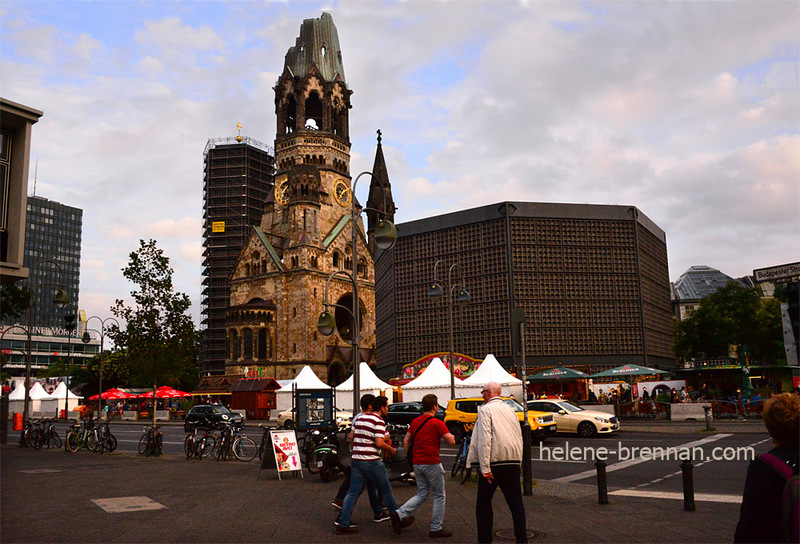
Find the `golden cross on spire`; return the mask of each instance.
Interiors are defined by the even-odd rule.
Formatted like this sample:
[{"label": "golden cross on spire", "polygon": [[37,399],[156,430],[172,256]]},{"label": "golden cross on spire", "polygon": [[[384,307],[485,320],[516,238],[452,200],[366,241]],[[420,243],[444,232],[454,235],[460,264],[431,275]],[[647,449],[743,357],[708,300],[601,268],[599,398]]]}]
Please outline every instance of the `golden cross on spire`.
[{"label": "golden cross on spire", "polygon": [[242,126],[240,122],[237,122],[237,125],[236,125],[238,129],[240,135],[242,127]]}]

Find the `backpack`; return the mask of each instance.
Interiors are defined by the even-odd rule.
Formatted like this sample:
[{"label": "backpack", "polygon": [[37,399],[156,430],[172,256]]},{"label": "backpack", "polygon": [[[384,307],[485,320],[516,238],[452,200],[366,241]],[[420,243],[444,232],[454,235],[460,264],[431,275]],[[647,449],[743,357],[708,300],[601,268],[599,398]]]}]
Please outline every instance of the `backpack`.
[{"label": "backpack", "polygon": [[773,454],[766,453],[759,456],[760,459],[777,472],[786,480],[782,494],[781,503],[781,516],[782,522],[781,533],[784,542],[800,542],[800,477],[791,466]]}]

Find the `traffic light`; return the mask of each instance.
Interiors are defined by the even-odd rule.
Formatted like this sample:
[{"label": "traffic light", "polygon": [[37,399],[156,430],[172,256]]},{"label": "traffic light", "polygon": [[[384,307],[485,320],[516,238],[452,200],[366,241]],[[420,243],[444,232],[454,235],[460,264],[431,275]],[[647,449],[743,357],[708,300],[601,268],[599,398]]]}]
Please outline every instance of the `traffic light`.
[{"label": "traffic light", "polygon": [[73,314],[68,314],[63,317],[65,322],[65,328],[69,334],[76,330],[76,316]]}]

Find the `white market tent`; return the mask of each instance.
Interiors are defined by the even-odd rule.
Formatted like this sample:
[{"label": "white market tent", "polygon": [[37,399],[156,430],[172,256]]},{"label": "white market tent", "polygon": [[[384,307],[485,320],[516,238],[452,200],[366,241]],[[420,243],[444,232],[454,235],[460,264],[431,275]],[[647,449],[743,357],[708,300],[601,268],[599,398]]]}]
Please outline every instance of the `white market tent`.
[{"label": "white market tent", "polygon": [[[50,395],[46,392],[40,383],[36,382],[30,389],[29,396],[29,413],[37,417],[41,415],[42,407],[42,399],[49,399]],[[15,412],[24,413],[24,407],[25,389],[23,384],[18,384],[16,388],[9,395],[9,413],[12,414]]]},{"label": "white market tent", "polygon": [[501,385],[503,396],[513,396],[521,402],[525,397],[523,393],[522,381],[514,377],[507,372],[492,354],[488,354],[477,370],[470,376],[464,380],[460,386],[457,385],[456,393],[460,397],[480,396],[480,392],[485,384],[492,382],[496,382]]},{"label": "white market tent", "polygon": [[292,381],[283,387],[276,391],[276,407],[279,412],[292,408],[292,398],[293,386],[300,390],[311,389],[330,389],[330,386],[320,380],[309,366],[305,366]]},{"label": "white market tent", "polygon": [[[404,402],[420,401],[424,395],[432,393],[436,395],[440,405],[445,406],[450,398],[450,383],[451,378],[449,369],[445,367],[440,358],[436,357],[431,362],[425,370],[416,378],[402,387],[403,397]],[[463,381],[455,377],[456,397],[462,397],[465,395],[459,395],[458,388]]]},{"label": "white market tent", "polygon": [[65,399],[67,403],[67,417],[69,417],[71,412],[80,402],[81,396],[78,396],[69,390],[64,382],[60,382],[56,389],[50,395],[50,402],[53,402],[54,412],[48,407],[43,406],[43,410],[47,416],[48,413],[60,413],[60,410],[64,409]]},{"label": "white market tent", "polygon": [[[391,399],[391,395],[386,393],[393,389],[391,385],[378,378],[366,362],[361,362],[359,368],[359,387],[360,395],[368,394],[379,395],[385,395]],[[350,411],[356,413],[358,410],[353,411],[353,399],[352,395],[354,378],[352,374],[349,378],[340,385],[336,387],[336,404],[339,409]]]}]

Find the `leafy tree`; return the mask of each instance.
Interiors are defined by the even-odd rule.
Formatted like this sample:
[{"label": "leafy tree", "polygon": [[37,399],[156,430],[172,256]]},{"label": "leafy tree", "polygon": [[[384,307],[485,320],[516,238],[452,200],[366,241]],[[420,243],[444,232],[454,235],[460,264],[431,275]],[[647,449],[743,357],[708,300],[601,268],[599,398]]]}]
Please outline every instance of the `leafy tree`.
[{"label": "leafy tree", "polygon": [[29,308],[31,292],[25,287],[18,287],[13,284],[5,284],[0,287],[0,300],[2,300],[2,304],[0,304],[0,320],[4,320],[8,318],[14,319],[20,316]]},{"label": "leafy tree", "polygon": [[[186,294],[174,292],[172,277],[173,271],[169,264],[169,259],[156,244],[156,240],[141,241],[138,250],[130,253],[128,265],[122,269],[123,276],[137,286],[130,294],[133,302],[129,305],[119,298],[111,309],[114,315],[126,322],[125,331],[113,325],[109,333],[117,347],[123,351],[128,362],[131,384],[140,387],[152,387],[154,393],[159,385],[178,383],[190,369],[197,376],[198,336],[189,314],[190,300]],[[155,409],[153,413],[153,423],[155,426]]]},{"label": "leafy tree", "polygon": [[676,324],[674,352],[681,359],[727,357],[729,345],[746,345],[752,359],[764,364],[773,364],[785,360],[782,344],[780,305],[778,301],[773,299],[762,299],[758,290],[744,288],[737,282],[729,282],[728,285],[700,301],[700,306],[684,320]]}]

